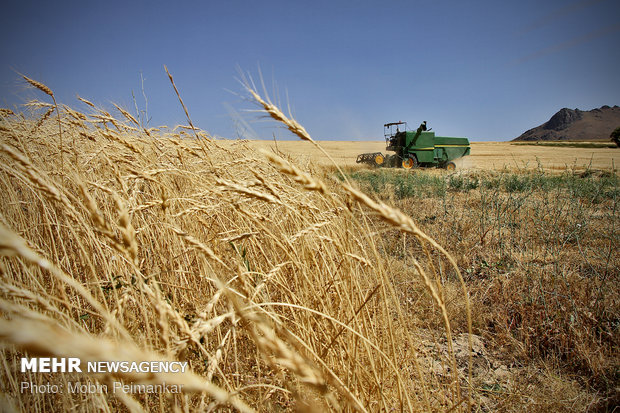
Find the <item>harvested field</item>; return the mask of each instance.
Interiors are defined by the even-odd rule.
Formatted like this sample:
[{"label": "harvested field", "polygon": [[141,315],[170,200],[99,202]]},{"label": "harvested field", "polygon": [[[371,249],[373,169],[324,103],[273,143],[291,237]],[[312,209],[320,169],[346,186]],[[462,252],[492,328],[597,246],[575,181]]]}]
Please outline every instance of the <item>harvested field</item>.
[{"label": "harvested field", "polygon": [[[541,166],[546,169],[561,170],[572,168],[579,170],[589,169],[609,169],[613,167],[617,169],[620,164],[620,148],[585,148],[541,146],[517,144],[506,142],[472,142],[471,155],[457,161],[457,168],[478,170],[527,169],[535,169]],[[321,146],[342,166],[354,166],[357,154],[365,152],[385,152],[385,141],[320,141]],[[327,165],[331,163],[327,157],[315,148],[298,141],[278,141],[277,146],[284,152],[301,159],[306,159],[317,165]],[[274,147],[274,141],[251,141],[249,145],[255,148]]]}]

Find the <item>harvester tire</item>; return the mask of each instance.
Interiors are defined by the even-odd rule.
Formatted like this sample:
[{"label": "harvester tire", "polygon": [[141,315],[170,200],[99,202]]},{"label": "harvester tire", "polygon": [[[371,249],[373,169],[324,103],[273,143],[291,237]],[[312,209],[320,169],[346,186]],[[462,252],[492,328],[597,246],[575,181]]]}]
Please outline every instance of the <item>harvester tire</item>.
[{"label": "harvester tire", "polygon": [[385,160],[384,156],[381,154],[377,154],[374,159],[374,162],[376,166],[382,166]]},{"label": "harvester tire", "polygon": [[402,162],[402,166],[404,169],[408,169],[417,168],[418,164],[417,160],[414,155],[409,157],[403,158]]},{"label": "harvester tire", "polygon": [[448,171],[454,171],[456,168],[456,164],[453,162],[449,162],[445,165],[445,169]]}]

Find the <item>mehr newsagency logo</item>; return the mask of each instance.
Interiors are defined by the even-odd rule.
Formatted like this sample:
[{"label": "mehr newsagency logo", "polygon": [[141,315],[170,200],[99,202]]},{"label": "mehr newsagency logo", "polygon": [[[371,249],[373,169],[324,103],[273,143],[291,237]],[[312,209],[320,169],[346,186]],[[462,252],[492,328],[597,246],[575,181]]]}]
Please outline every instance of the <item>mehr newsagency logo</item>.
[{"label": "mehr newsagency logo", "polygon": [[[173,361],[91,361],[84,363],[78,358],[64,358],[40,357],[38,358],[21,358],[21,373],[87,373],[98,374],[130,373],[137,374],[142,373],[146,374],[153,373],[185,373],[189,362]],[[66,389],[64,384],[42,384],[33,382],[23,381],[20,385],[21,393],[105,393],[121,391],[127,393],[181,393],[183,384],[168,384],[164,382],[155,384],[126,384],[120,381],[114,381],[111,386],[99,383],[75,381],[66,383]]]}]

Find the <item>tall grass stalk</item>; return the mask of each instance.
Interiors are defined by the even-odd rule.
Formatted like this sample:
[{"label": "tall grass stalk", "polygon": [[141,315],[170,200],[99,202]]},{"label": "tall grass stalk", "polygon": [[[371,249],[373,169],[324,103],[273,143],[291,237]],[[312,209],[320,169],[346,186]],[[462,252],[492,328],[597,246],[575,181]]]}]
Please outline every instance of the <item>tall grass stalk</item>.
[{"label": "tall grass stalk", "polygon": [[[122,405],[130,411],[212,410],[230,407],[242,411],[258,410],[367,411],[469,410],[478,402],[477,391],[457,361],[452,346],[454,328],[441,284],[438,261],[461,276],[452,256],[402,212],[370,199],[353,186],[343,186],[310,173],[293,160],[270,154],[257,154],[241,144],[193,139],[181,130],[141,131],[136,118],[118,107],[122,120],[85,100],[92,113],[57,107],[66,137],[65,148],[76,160],[60,179],[56,172],[63,160],[50,156],[56,149],[49,139],[52,127],[46,119],[33,131],[34,118],[9,116],[2,119],[0,162],[0,307],[0,335],[5,360],[0,369],[6,402],[23,411],[116,410]],[[47,394],[20,393],[19,383],[34,378],[20,371],[20,358],[37,356],[80,357],[84,360],[185,360],[192,371],[181,375],[152,376],[52,374],[39,376],[35,380],[66,385],[68,381],[166,383],[185,386],[181,394],[57,394],[52,402]],[[382,254],[383,242],[373,217],[382,217],[390,227],[410,234],[421,250],[408,274],[423,281],[420,304],[425,311],[405,311],[393,279],[391,261]],[[441,315],[448,352],[427,352],[428,333],[418,327],[429,313]],[[462,315],[469,320],[467,295],[464,289]],[[187,117],[195,136],[205,135]],[[428,357],[444,367],[429,370]],[[296,126],[290,118],[277,119]]]}]

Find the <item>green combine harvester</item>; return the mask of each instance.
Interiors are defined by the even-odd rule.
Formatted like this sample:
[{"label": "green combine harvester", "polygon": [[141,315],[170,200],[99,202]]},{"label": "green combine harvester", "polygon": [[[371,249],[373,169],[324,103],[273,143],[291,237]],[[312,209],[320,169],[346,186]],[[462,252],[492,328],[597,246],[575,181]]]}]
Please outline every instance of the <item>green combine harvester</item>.
[{"label": "green combine harvester", "polygon": [[414,131],[408,131],[406,122],[400,122],[388,123],[384,125],[384,134],[386,141],[386,151],[391,151],[396,153],[384,155],[380,152],[366,153],[358,155],[356,162],[369,164],[379,167],[399,167],[410,169],[422,166],[444,168],[448,170],[453,170],[457,167],[453,160],[470,154],[470,144],[468,138],[450,137],[438,137],[426,127],[426,120]]}]

